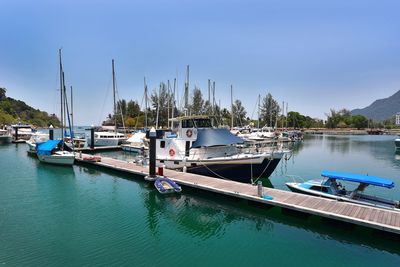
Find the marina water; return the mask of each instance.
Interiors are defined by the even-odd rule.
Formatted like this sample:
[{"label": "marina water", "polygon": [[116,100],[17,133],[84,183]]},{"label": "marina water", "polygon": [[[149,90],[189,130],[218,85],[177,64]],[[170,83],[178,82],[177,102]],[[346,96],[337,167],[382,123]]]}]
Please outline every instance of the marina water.
[{"label": "marina water", "polygon": [[[400,266],[400,247],[398,238],[361,227],[354,227],[312,216],[308,218],[285,212],[277,208],[256,207],[244,202],[186,188],[181,195],[171,196],[160,195],[153,186],[140,178],[123,174],[77,166],[65,167],[46,165],[27,155],[25,144],[0,146],[0,264],[7,266],[174,266],[254,266],[258,265],[275,266]],[[303,180],[318,178],[320,172],[324,169],[368,174],[392,178],[398,186],[393,189],[369,188],[367,192],[395,199],[400,199],[400,155],[396,155],[392,136],[308,136],[304,142],[295,146],[293,155],[286,161],[281,161],[270,180],[273,187],[286,190],[285,182],[293,180],[288,175],[300,176]],[[129,157],[119,152],[121,157]]]}]

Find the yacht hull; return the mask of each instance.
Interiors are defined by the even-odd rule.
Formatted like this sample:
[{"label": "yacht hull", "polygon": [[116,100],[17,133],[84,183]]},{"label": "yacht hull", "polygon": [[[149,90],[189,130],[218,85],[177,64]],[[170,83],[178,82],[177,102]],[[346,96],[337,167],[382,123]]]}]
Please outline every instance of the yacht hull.
[{"label": "yacht hull", "polygon": [[76,157],[72,154],[73,155],[56,155],[52,154],[54,155],[38,155],[38,159],[42,162],[51,164],[64,165],[72,166],[74,162],[75,158]]},{"label": "yacht hull", "polygon": [[213,164],[212,163],[204,165],[202,164],[197,164],[197,166],[192,166],[187,168],[187,171],[191,173],[219,178],[227,179],[245,183],[252,183],[252,181],[258,178],[268,178],[273,172],[280,161],[280,158],[270,159],[265,158],[261,164],[256,164],[236,162],[219,163]]}]

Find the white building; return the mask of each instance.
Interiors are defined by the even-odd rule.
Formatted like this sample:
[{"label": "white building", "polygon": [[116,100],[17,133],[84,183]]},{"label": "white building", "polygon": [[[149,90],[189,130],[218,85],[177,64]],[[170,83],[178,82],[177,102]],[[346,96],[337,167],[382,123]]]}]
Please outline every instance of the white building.
[{"label": "white building", "polygon": [[396,123],[396,125],[400,125],[400,113],[399,111],[396,115],[395,125]]}]

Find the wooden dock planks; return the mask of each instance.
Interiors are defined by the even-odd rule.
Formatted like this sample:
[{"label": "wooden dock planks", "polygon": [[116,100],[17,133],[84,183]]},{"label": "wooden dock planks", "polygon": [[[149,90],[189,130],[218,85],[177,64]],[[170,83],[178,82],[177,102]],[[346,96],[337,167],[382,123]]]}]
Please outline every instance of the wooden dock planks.
[{"label": "wooden dock planks", "polygon": [[[232,196],[257,202],[294,210],[306,213],[337,220],[394,233],[400,234],[400,212],[359,205],[346,202],[340,202],[335,200],[312,196],[275,189],[269,188],[263,188],[264,194],[272,196],[274,200],[267,200],[257,196],[257,186],[233,181],[214,178],[188,173],[179,172],[172,170],[164,170],[165,175],[181,185]],[[107,157],[102,157],[100,162],[85,162],[90,164],[134,174],[140,176],[144,176],[148,174],[148,168],[137,164]],[[76,161],[79,163],[84,162],[83,157],[91,155],[81,154],[82,158],[77,154]]]}]

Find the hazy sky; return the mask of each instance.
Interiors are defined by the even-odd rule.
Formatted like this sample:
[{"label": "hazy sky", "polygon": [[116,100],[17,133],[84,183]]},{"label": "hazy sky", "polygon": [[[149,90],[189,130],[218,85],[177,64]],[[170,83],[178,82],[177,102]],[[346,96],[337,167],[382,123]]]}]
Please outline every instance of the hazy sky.
[{"label": "hazy sky", "polygon": [[280,102],[289,102],[289,109],[314,117],[324,118],[330,108],[356,108],[368,106],[375,99],[388,97],[400,89],[400,1],[306,0],[221,1],[217,0],[183,1],[80,1],[0,0],[0,86],[8,89],[8,95],[50,113],[58,113],[58,49],[62,46],[67,85],[74,86],[75,120],[78,124],[98,124],[112,111],[111,76],[111,58],[115,59],[119,94],[121,98],[141,101],[143,96],[143,76],[147,78],[150,90],[157,88],[160,82],[178,77],[180,96],[183,90],[185,67],[189,63],[191,70],[191,90],[195,84],[203,89],[203,96],[207,99],[207,79],[216,80],[216,99],[224,106],[230,106],[230,83],[234,88],[234,97],[243,101],[249,116],[256,117],[255,107],[258,94],[264,95],[269,92]]}]

